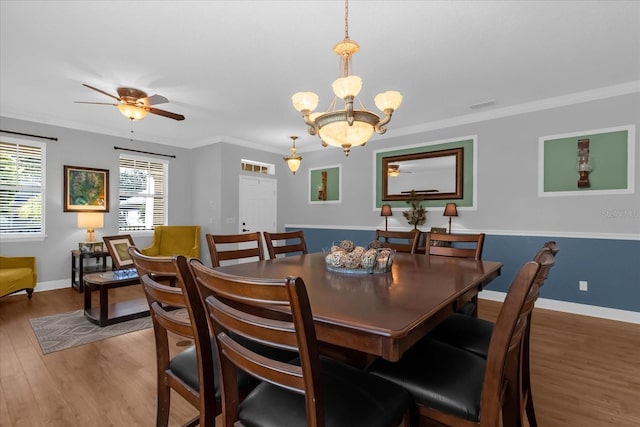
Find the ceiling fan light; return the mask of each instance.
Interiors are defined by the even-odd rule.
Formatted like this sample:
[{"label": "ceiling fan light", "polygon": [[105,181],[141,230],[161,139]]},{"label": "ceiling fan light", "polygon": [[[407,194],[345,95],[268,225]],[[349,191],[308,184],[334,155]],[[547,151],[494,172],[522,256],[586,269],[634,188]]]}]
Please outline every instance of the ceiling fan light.
[{"label": "ceiling fan light", "polygon": [[332,85],[333,90],[335,95],[340,98],[344,99],[349,96],[355,97],[360,93],[362,86],[362,80],[360,77],[353,75],[349,75],[351,76],[341,77],[335,80]]},{"label": "ceiling fan light", "polygon": [[146,109],[139,107],[135,105],[127,104],[118,104],[117,107],[121,114],[128,118],[132,120],[139,120],[144,118],[148,113]]},{"label": "ceiling fan light", "polygon": [[292,102],[295,109],[301,112],[306,110],[310,111],[314,111],[317,106],[319,101],[318,95],[312,92],[296,92],[292,97]]},{"label": "ceiling fan light", "polygon": [[400,92],[394,91],[387,91],[377,95],[374,99],[375,104],[377,108],[384,112],[386,110],[390,109],[395,111],[401,104],[403,98]]}]

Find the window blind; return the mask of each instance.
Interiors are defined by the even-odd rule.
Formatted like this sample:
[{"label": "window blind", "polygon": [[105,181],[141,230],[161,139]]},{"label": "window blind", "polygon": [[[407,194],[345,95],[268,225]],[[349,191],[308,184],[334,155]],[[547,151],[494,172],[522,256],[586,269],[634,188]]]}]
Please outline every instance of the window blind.
[{"label": "window blind", "polygon": [[35,142],[20,143],[6,142],[4,138],[0,143],[0,234],[12,236],[30,236],[44,234],[44,207],[42,202],[44,198],[44,167],[45,145]]},{"label": "window blind", "polygon": [[158,225],[166,225],[167,211],[166,195],[168,163],[154,159],[148,159],[126,156],[120,156],[119,194],[119,231],[151,230]]}]

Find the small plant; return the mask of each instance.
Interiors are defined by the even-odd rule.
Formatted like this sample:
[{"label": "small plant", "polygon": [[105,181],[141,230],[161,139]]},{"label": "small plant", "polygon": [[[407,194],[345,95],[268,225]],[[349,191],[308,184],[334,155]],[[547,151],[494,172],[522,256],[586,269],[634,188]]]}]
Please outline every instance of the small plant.
[{"label": "small plant", "polygon": [[421,205],[422,200],[421,196],[412,189],[409,195],[409,200],[405,202],[411,205],[411,209],[402,213],[407,220],[409,224],[414,226],[414,229],[417,229],[418,225],[423,225],[426,221],[426,209]]}]

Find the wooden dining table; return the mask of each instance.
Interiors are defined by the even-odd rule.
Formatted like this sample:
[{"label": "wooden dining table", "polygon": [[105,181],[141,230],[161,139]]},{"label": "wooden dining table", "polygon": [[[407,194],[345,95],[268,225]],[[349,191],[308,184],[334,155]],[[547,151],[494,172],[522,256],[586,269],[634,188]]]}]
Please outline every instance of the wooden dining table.
[{"label": "wooden dining table", "polygon": [[418,254],[397,253],[390,271],[385,273],[357,274],[331,271],[326,268],[323,253],[312,253],[261,261],[222,266],[215,269],[234,275],[255,278],[281,279],[290,276],[303,278],[307,288],[318,340],[329,348],[345,349],[357,354],[383,358],[390,361],[398,361],[403,353],[424,336],[458,307],[459,301],[467,300],[500,274],[502,263],[496,262]]}]

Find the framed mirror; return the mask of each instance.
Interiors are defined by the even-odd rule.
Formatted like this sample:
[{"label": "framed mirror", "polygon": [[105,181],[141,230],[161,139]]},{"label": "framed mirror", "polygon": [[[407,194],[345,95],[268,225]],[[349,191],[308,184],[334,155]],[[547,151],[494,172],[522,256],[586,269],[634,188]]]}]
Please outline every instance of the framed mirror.
[{"label": "framed mirror", "polygon": [[413,189],[425,200],[463,199],[463,160],[464,148],[459,148],[383,157],[381,170],[382,176],[382,201],[407,201]]}]

